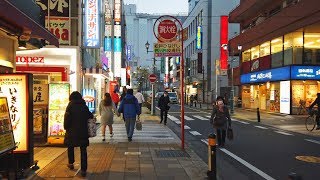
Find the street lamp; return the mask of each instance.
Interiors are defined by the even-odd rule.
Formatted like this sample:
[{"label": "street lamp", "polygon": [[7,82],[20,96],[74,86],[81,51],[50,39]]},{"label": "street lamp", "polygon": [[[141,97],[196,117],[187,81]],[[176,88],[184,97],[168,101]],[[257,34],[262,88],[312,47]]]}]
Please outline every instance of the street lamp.
[{"label": "street lamp", "polygon": [[[154,83],[152,83],[152,103],[151,114],[154,115],[155,113],[155,100],[154,95],[155,97],[155,92]],[[156,63],[155,65],[156,60],[157,59],[153,58],[153,74],[157,73],[156,72]],[[148,55],[148,52],[152,52],[154,51],[150,51],[148,50],[150,46],[150,45],[148,41],[145,43],[145,47]]]}]

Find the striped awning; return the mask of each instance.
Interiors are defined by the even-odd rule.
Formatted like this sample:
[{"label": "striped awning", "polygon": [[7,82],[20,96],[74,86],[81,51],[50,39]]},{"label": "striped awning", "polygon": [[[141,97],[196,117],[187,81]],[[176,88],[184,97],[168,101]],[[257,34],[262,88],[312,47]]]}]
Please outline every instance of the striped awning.
[{"label": "striped awning", "polygon": [[109,74],[106,70],[99,68],[84,68],[83,71],[84,69],[84,74],[87,75],[100,75],[104,77],[105,78],[109,78]]}]

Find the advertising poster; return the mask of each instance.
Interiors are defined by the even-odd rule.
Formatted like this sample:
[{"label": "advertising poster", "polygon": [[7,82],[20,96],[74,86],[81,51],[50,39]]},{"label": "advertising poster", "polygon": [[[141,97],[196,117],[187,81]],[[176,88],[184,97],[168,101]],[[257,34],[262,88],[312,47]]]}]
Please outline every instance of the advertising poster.
[{"label": "advertising poster", "polygon": [[85,100],[86,104],[88,107],[90,112],[93,113],[95,112],[96,106],[96,90],[92,89],[83,89],[82,96],[83,94],[83,99]]},{"label": "advertising poster", "polygon": [[290,90],[290,81],[280,81],[280,113],[289,114],[290,114],[290,93],[291,95]]},{"label": "advertising poster", "polygon": [[5,97],[0,97],[0,154],[11,150],[14,149],[15,145],[12,126],[10,119],[9,109],[8,107],[7,98]]},{"label": "advertising poster", "polygon": [[[54,143],[53,141],[58,139],[60,138],[57,137],[62,137],[65,135],[65,131],[63,126],[64,118],[64,114],[67,106],[69,102],[70,88],[70,84],[49,84],[49,104],[48,135],[48,142],[50,143]],[[63,141],[60,141],[57,143],[63,143]],[[60,140],[64,139],[62,138],[60,139]]]},{"label": "advertising poster", "polygon": [[27,107],[28,109],[27,99],[30,97],[27,97],[27,77],[24,75],[11,75],[8,74],[0,76],[0,96],[7,97],[8,101],[8,105],[9,109],[11,122],[15,140],[19,144],[15,152],[28,152],[28,120]]},{"label": "advertising poster", "polygon": [[34,84],[33,87],[33,104],[36,105],[48,105],[49,93],[48,84]]},{"label": "advertising poster", "polygon": [[70,22],[68,16],[67,18],[63,17],[50,17],[50,22],[47,17],[45,21],[46,27],[47,29],[59,39],[59,44],[62,45],[70,45],[69,33],[70,29]]},{"label": "advertising poster", "polygon": [[37,108],[33,109],[33,121],[34,125],[33,130],[34,134],[42,134],[43,132],[43,113],[41,108]]}]

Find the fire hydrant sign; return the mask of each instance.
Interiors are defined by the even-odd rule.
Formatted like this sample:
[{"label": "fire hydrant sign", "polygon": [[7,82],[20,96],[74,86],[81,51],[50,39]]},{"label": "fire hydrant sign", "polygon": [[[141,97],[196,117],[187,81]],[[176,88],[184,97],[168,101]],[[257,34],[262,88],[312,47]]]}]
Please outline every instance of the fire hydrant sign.
[{"label": "fire hydrant sign", "polygon": [[157,57],[168,57],[181,56],[182,50],[181,42],[178,42],[174,43],[154,43],[154,56]]}]

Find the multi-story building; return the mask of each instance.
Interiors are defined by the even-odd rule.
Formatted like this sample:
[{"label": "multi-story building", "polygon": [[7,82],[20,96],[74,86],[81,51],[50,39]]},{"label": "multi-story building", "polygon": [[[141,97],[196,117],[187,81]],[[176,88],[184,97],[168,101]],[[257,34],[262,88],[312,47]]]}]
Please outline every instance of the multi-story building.
[{"label": "multi-story building", "polygon": [[[227,3],[223,0],[208,1],[206,0],[189,0],[189,14],[182,26],[187,29],[188,37],[184,43],[184,53],[186,68],[186,82],[190,84],[186,86],[186,95],[188,96],[198,94],[198,100],[205,102],[210,102],[220,94],[220,87],[224,87],[228,86],[227,81],[228,56],[223,47],[228,44],[228,38],[233,36],[239,32],[239,26],[235,24],[229,25],[227,20],[229,12],[238,4],[239,0],[232,0]],[[215,69],[222,69],[220,75]],[[222,66],[219,68],[219,63]]]},{"label": "multi-story building", "polygon": [[276,1],[268,0],[264,1],[256,0],[241,0],[239,6],[229,13],[229,22],[234,23],[240,23],[241,33],[230,41],[230,47],[236,49],[237,45],[242,45],[241,60],[241,74],[240,78],[242,93],[242,106],[245,108],[259,108],[262,110],[270,112],[278,112],[288,114],[296,114],[302,106],[308,107],[316,97],[317,92],[320,92],[320,54],[320,15],[320,8],[316,6],[317,0],[286,0]]}]

